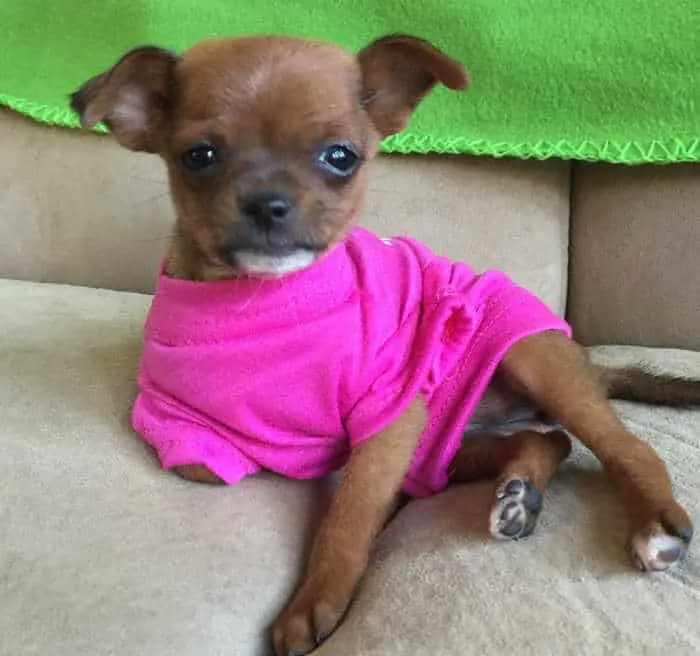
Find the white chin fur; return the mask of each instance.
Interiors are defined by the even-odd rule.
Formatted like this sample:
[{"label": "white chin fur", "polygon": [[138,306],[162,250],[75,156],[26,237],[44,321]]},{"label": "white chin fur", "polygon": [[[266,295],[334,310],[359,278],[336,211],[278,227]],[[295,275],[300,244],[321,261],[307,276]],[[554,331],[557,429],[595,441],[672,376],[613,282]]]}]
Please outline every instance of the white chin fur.
[{"label": "white chin fur", "polygon": [[275,256],[262,254],[249,251],[238,251],[235,256],[238,266],[244,271],[249,274],[260,275],[271,275],[278,276],[294,272],[307,267],[315,261],[316,255],[311,251],[304,249],[299,249],[287,255],[281,256]]}]

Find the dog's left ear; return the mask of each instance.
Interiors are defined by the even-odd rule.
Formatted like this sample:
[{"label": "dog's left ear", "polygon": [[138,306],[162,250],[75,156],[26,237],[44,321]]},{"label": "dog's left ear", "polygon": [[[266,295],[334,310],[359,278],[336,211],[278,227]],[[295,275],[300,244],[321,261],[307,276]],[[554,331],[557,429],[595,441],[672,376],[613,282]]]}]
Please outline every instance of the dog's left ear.
[{"label": "dog's left ear", "polygon": [[405,35],[391,35],[379,39],[359,52],[358,59],[362,74],[363,94],[363,105],[382,136],[387,136],[401,131],[407,124],[413,111],[420,101],[436,84],[441,83],[453,90],[461,90],[467,87],[469,81],[467,73],[462,65],[449,57],[425,40]]}]

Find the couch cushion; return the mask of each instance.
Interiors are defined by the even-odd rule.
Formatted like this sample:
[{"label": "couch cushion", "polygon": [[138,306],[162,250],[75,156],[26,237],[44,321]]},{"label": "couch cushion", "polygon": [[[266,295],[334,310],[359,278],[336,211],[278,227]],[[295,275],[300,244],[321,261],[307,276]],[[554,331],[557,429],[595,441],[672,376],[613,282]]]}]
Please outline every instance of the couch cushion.
[{"label": "couch cushion", "polygon": [[[168,195],[164,168],[158,157],[128,152],[117,145],[113,139],[35,124],[7,111],[0,111],[0,141],[3,145],[3,156],[0,160],[0,216],[11,239],[0,242],[0,277],[60,282],[134,291],[151,291],[157,263],[165,247],[173,214]],[[568,164],[448,157],[395,157],[381,157],[374,165],[364,224],[387,235],[407,232],[424,240],[441,253],[469,261],[475,268],[499,267],[543,297],[556,310],[563,313],[566,285],[568,226]]]},{"label": "couch cushion", "polygon": [[[139,336],[148,298],[135,294],[0,281],[0,482],[0,609],[1,654],[64,654],[90,656],[113,654],[262,656],[266,654],[265,627],[278,610],[301,568],[305,542],[327,498],[330,484],[291,482],[267,474],[230,488],[190,485],[159,469],[150,451],[129,431],[129,407],[134,395]],[[700,653],[700,562],[695,550],[681,567],[665,575],[644,576],[629,569],[623,547],[626,522],[622,510],[592,457],[580,448],[555,479],[537,535],[519,544],[496,543],[484,537],[490,484],[467,486],[408,506],[384,534],[357,601],[341,630],[317,653],[336,656],[456,655],[466,653]],[[668,461],[682,500],[696,518],[700,513],[698,412],[648,409],[620,403],[619,410],[631,426],[651,439]],[[700,374],[700,355],[657,352],[660,364]],[[628,352],[613,351],[612,355],[629,360]]]},{"label": "couch cushion", "polygon": [[392,156],[378,159],[366,205],[364,224],[381,234],[409,234],[429,244],[439,252],[455,259],[464,259],[478,270],[496,268],[508,272],[516,281],[535,292],[557,312],[564,313],[566,295],[568,255],[569,176],[567,164],[555,161],[543,162],[443,156],[409,157]]},{"label": "couch cushion", "polygon": [[700,349],[700,268],[697,263],[700,240],[700,165],[621,167],[596,164],[575,166],[573,179],[569,316],[578,339],[588,344],[610,343]]},{"label": "couch cushion", "polygon": [[135,294],[0,281],[0,405],[3,410],[0,431],[0,506],[2,582],[0,589],[0,654],[64,654],[74,656],[103,653],[164,655],[221,653],[262,654],[261,628],[268,622],[298,572],[305,535],[321,485],[305,485],[266,476],[229,489],[191,485],[159,469],[151,453],[130,431],[129,409],[133,398],[141,327],[149,298]]}]

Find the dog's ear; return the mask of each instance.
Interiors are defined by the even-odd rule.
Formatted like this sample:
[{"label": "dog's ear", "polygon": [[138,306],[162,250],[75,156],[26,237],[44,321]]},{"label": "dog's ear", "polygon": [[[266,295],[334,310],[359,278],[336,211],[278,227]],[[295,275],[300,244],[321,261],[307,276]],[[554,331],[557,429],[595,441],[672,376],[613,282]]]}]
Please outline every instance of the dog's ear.
[{"label": "dog's ear", "polygon": [[113,68],[89,80],[77,91],[71,95],[71,107],[79,115],[82,126],[90,128],[103,121],[123,146],[132,150],[155,152],[159,151],[161,138],[168,118],[175,90],[174,69],[179,57],[169,51],[151,46],[143,46],[130,51],[120,59]]},{"label": "dog's ear", "polygon": [[363,94],[363,104],[374,124],[383,136],[397,133],[406,126],[413,111],[420,101],[438,82],[454,90],[464,89],[468,84],[468,76],[463,66],[443,53],[427,41],[406,35],[391,35],[379,39],[359,52],[358,59],[362,74]]}]

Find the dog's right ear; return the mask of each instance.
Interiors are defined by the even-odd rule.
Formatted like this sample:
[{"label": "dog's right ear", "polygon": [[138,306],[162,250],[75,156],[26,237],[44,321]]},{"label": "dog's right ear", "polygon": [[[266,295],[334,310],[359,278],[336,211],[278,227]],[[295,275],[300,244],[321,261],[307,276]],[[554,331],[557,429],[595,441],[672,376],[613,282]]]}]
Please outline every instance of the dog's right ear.
[{"label": "dog's right ear", "polygon": [[120,59],[113,68],[89,80],[77,91],[71,95],[71,107],[79,115],[82,126],[89,128],[103,121],[123,146],[132,150],[154,152],[160,151],[162,136],[169,117],[175,90],[174,68],[179,58],[172,52],[152,46],[144,46],[130,51]]}]

